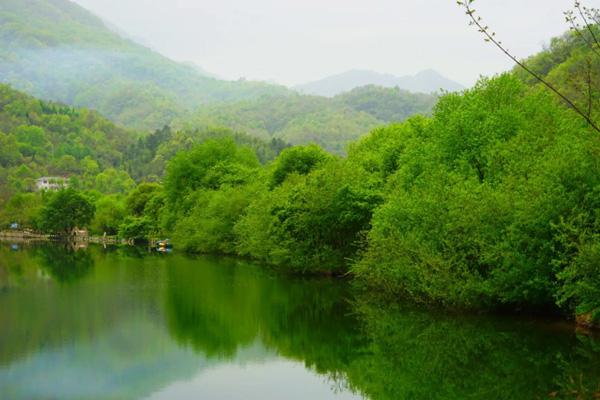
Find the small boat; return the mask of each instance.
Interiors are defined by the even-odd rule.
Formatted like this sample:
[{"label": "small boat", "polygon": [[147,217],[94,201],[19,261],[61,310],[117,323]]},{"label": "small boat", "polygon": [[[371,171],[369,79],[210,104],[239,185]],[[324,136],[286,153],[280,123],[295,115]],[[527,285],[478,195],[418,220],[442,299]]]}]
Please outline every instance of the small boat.
[{"label": "small boat", "polygon": [[165,253],[171,252],[172,248],[169,239],[167,239],[163,240],[157,241],[156,246],[157,244],[157,251]]}]

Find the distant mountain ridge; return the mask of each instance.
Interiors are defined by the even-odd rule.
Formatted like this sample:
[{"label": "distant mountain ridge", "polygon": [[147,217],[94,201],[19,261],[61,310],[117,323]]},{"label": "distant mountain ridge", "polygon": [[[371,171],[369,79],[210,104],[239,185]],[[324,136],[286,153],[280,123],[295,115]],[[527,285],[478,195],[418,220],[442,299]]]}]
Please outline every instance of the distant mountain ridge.
[{"label": "distant mountain ridge", "polygon": [[69,0],[0,0],[0,81],[40,99],[55,101],[79,108],[94,109],[112,121],[130,128],[146,131],[169,125],[176,129],[184,126],[191,129],[223,126],[268,140],[279,139],[294,144],[317,143],[330,151],[343,154],[347,144],[383,124],[402,121],[415,114],[428,114],[437,100],[436,95],[416,94],[394,88],[385,88],[380,86],[362,87],[335,98],[302,95],[284,86],[263,82],[221,80],[192,62],[178,63],[137,42],[119,28],[111,25]]},{"label": "distant mountain ridge", "polygon": [[392,88],[397,87],[415,93],[436,93],[442,90],[450,92],[464,90],[464,86],[457,82],[450,80],[434,70],[429,69],[420,72],[413,76],[397,76],[390,74],[386,74],[365,70],[352,70],[340,74],[327,77],[323,79],[300,85],[293,87],[300,93],[330,97],[346,92],[350,91],[356,88],[371,85]]},{"label": "distant mountain ridge", "polygon": [[208,105],[199,110],[181,124],[191,129],[215,126],[224,126],[237,131],[241,131],[266,140],[274,138],[293,144],[317,143],[328,151],[339,154],[344,154],[348,145],[376,127],[390,123],[403,121],[416,114],[429,114],[438,100],[437,96],[429,94],[413,93],[396,88],[386,88],[371,85],[358,88],[346,93],[331,98],[298,94],[282,97],[267,97],[255,100]]},{"label": "distant mountain ridge", "polygon": [[139,129],[152,129],[160,127],[204,104],[260,98],[266,95],[285,95],[294,93],[285,87],[262,82],[240,81],[222,81],[199,72],[198,68],[175,62],[127,38],[111,29],[100,19],[82,7],[68,0],[0,0],[0,83],[5,83],[42,99],[57,101],[75,106],[95,109],[116,122]]}]

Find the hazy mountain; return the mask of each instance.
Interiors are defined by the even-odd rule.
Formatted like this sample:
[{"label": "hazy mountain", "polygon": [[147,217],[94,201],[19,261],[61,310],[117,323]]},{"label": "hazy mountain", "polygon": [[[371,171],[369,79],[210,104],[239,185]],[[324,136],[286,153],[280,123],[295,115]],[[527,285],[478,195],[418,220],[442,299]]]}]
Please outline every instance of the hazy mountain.
[{"label": "hazy mountain", "polygon": [[392,122],[402,121],[415,114],[426,114],[430,112],[437,101],[437,97],[429,94],[413,93],[395,88],[385,88],[378,86],[365,86],[332,98],[296,94],[291,96],[269,97],[255,100],[205,106],[182,123],[191,128],[198,128],[216,126],[223,126],[268,140],[272,138],[278,138],[293,144],[317,143],[331,152],[343,154],[348,144],[364,135],[376,127]]},{"label": "hazy mountain", "polygon": [[117,122],[139,128],[157,128],[203,104],[258,98],[267,95],[285,95],[292,92],[283,87],[259,82],[237,81],[222,81],[199,73],[197,68],[177,63],[114,32],[100,19],[81,7],[67,0],[0,0],[0,83],[8,83],[17,88],[42,98],[95,109]]},{"label": "hazy mountain", "polygon": [[183,61],[182,64],[189,67],[193,69],[199,74],[206,77],[213,78],[219,80],[223,80],[221,79],[223,78],[216,74],[206,70],[206,69],[192,61]]},{"label": "hazy mountain", "polygon": [[[347,143],[365,134],[376,126],[392,121],[401,121],[413,114],[430,112],[436,97],[380,87],[361,88],[336,98],[303,96],[282,86],[260,82],[220,80],[194,63],[177,63],[135,42],[119,29],[111,26],[81,7],[67,0],[0,0],[0,81],[40,98],[93,109],[116,122],[139,129],[155,129],[167,124],[190,127],[224,126],[267,139],[279,138],[292,143],[316,142],[334,152],[343,153]],[[379,86],[394,86],[398,78],[389,77],[389,82],[378,81]]]},{"label": "hazy mountain", "polygon": [[331,97],[351,90],[362,86],[373,85],[390,88],[397,87],[404,90],[420,93],[430,93],[439,92],[440,90],[455,91],[463,90],[464,86],[443,76],[434,70],[425,70],[420,72],[414,76],[406,76],[398,77],[393,75],[364,70],[353,70],[305,84],[296,86],[295,89],[302,93],[316,95],[326,96]]},{"label": "hazy mountain", "polygon": [[427,114],[432,110],[438,99],[436,95],[421,93],[413,93],[396,87],[390,88],[372,85],[368,85],[359,87],[350,91],[338,95],[331,99],[334,102],[351,108],[357,111],[365,112],[386,123],[396,122],[400,122],[415,114]]}]

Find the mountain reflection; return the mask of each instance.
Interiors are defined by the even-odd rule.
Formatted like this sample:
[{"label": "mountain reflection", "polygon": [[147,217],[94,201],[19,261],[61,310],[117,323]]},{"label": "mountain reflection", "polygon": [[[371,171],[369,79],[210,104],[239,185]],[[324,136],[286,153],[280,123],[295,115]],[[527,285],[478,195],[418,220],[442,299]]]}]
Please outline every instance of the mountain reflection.
[{"label": "mountain reflection", "polygon": [[[247,262],[225,258],[165,256],[138,251],[92,247],[75,251],[54,246],[27,248],[17,251],[1,246],[0,259],[0,398],[127,399],[168,398],[176,393],[207,397],[228,389],[229,398],[251,398],[244,383],[255,382],[253,389],[265,395],[287,390],[291,397],[313,392],[315,398],[426,399],[488,399],[593,398],[600,386],[600,346],[594,339],[538,322],[495,317],[468,317],[389,307],[354,297],[346,282],[328,279],[296,279],[277,276]],[[237,380],[221,388],[212,377],[220,374]],[[250,374],[268,374],[259,380]]]}]

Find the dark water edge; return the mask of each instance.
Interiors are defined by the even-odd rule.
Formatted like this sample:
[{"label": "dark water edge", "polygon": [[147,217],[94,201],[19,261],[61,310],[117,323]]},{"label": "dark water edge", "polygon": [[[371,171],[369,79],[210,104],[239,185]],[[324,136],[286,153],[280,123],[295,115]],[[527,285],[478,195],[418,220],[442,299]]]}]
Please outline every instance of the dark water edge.
[{"label": "dark water edge", "polygon": [[0,246],[0,399],[137,399],[190,398],[269,399],[273,398],[356,399],[492,399],[599,398],[600,392],[600,342],[593,336],[578,334],[572,325],[563,321],[492,315],[468,315],[418,308],[408,305],[387,305],[355,291],[347,281],[330,278],[301,278],[277,275],[245,260],[227,258],[157,254],[143,248],[99,246],[80,249],[55,244]]}]

